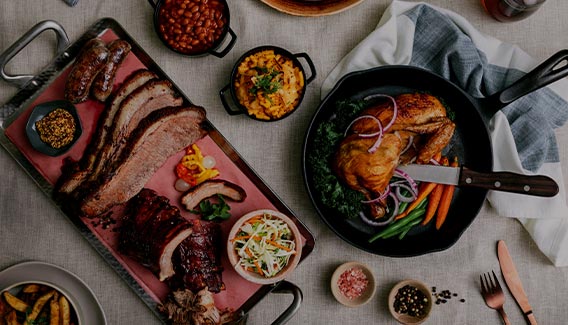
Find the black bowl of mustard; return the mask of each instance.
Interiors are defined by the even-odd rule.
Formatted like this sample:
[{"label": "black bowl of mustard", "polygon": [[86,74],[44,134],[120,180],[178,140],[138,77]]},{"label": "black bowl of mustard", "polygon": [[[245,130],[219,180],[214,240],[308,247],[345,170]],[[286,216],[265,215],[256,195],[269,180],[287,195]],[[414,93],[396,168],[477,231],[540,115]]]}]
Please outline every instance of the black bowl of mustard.
[{"label": "black bowl of mustard", "polygon": [[70,149],[76,142],[82,134],[82,128],[79,116],[74,105],[68,101],[62,100],[56,100],[37,105],[32,111],[26,125],[26,133],[31,146],[36,150],[42,153],[53,157],[62,155]]}]

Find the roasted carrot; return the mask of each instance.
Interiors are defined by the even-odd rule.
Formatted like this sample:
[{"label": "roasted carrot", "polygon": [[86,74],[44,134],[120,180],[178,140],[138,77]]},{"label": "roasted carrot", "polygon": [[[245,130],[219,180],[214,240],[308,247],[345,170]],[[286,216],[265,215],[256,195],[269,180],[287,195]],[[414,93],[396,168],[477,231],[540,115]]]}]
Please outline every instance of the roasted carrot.
[{"label": "roasted carrot", "polygon": [[[444,184],[436,184],[435,188],[434,188],[429,196],[429,200],[424,219],[422,222],[422,225],[427,225],[436,213],[437,209],[439,205],[442,194],[444,188]],[[445,166],[449,166],[449,161],[447,157],[441,157],[440,164]]]},{"label": "roasted carrot", "polygon": [[[436,216],[436,229],[440,229],[445,220],[447,216],[452,199],[455,188],[455,185],[444,185],[444,189],[441,197]],[[458,160],[455,156],[451,164],[452,167],[458,167]]]},{"label": "roasted carrot", "polygon": [[400,214],[395,217],[395,221],[401,219],[405,217],[421,203],[432,191],[436,186],[438,184],[434,183],[422,182],[419,187],[419,190],[418,195],[416,200],[412,201],[404,212]]},{"label": "roasted carrot", "polygon": [[435,184],[435,188],[432,191],[429,197],[429,200],[428,205],[426,211],[424,220],[422,221],[422,225],[425,225],[429,223],[436,213],[437,209],[439,205],[442,194],[444,188],[444,184]]}]

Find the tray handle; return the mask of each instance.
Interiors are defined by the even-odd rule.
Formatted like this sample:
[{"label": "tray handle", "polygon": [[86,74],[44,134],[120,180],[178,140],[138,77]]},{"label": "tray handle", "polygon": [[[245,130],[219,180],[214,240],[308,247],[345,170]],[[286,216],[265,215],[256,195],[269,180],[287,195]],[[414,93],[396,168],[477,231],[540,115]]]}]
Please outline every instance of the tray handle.
[{"label": "tray handle", "polygon": [[40,22],[35,25],[27,32],[23,35],[13,44],[0,55],[0,77],[7,82],[21,88],[34,78],[36,76],[30,75],[10,75],[5,72],[5,65],[17,54],[39,35],[43,32],[50,29],[56,32],[57,40],[57,55],[63,52],[69,44],[69,38],[61,25],[53,20],[46,20]]},{"label": "tray handle", "polygon": [[299,309],[303,299],[303,295],[301,290],[299,287],[292,283],[284,280],[277,284],[277,286],[273,289],[272,293],[289,294],[293,294],[293,300],[289,307],[271,324],[273,325],[281,325],[286,324]]}]

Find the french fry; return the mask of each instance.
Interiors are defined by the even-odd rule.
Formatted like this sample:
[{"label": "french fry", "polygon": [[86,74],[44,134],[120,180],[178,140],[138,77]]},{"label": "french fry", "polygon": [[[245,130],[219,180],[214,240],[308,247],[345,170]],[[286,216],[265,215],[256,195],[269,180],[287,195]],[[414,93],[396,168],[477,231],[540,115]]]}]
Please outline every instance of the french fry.
[{"label": "french fry", "polygon": [[50,316],[49,321],[50,319],[50,325],[60,325],[60,311],[59,302],[58,300],[59,296],[56,292],[56,295],[55,293],[50,301]]},{"label": "french fry", "polygon": [[25,302],[21,300],[7,291],[3,291],[3,295],[7,303],[13,308],[18,311],[22,312],[26,312],[26,311],[29,307],[29,305]]},{"label": "french fry", "polygon": [[11,312],[6,315],[4,319],[5,319],[6,325],[20,325],[17,320],[16,310],[12,310]]},{"label": "french fry", "polygon": [[34,305],[30,313],[26,315],[26,318],[25,323],[28,324],[34,321],[37,317],[43,308],[46,303],[51,299],[56,292],[55,290],[52,290],[38,298],[34,304]]},{"label": "french fry", "polygon": [[36,284],[27,284],[29,285],[25,285],[22,290],[23,293],[37,293],[40,289],[40,285]]},{"label": "french fry", "polygon": [[60,319],[60,325],[69,325],[71,316],[70,315],[70,309],[68,301],[65,297],[65,296],[61,295],[59,299]]}]

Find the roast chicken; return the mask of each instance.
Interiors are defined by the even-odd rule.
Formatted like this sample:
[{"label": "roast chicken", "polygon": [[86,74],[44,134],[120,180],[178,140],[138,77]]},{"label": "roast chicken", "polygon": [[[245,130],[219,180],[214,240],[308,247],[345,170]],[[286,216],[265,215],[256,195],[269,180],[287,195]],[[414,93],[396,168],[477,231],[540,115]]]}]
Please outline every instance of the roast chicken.
[{"label": "roast chicken", "polygon": [[[386,189],[398,165],[413,162],[421,164],[429,163],[434,156],[442,151],[449,144],[455,129],[455,124],[448,118],[446,109],[439,99],[432,95],[424,93],[406,93],[395,97],[398,113],[392,125],[384,131],[382,140],[379,146],[375,148],[378,136],[368,136],[379,132],[379,126],[376,120],[372,118],[362,118],[354,122],[350,128],[347,135],[340,144],[334,158],[333,168],[336,174],[347,186],[364,194],[367,200],[373,200],[380,197]],[[388,126],[394,115],[394,106],[392,100],[387,99],[362,111],[359,116],[373,116],[377,118],[383,127]],[[382,199],[369,205],[371,215],[375,218],[382,218],[386,212],[386,199]]]}]

